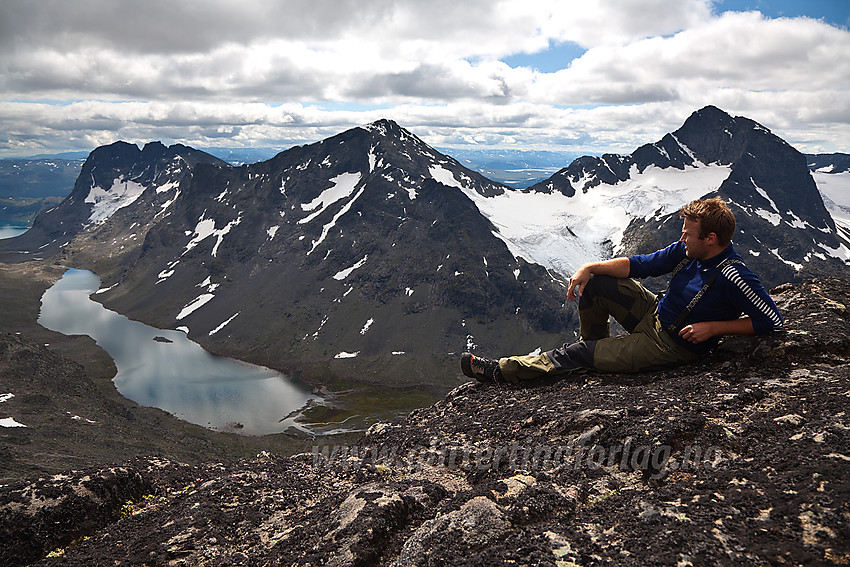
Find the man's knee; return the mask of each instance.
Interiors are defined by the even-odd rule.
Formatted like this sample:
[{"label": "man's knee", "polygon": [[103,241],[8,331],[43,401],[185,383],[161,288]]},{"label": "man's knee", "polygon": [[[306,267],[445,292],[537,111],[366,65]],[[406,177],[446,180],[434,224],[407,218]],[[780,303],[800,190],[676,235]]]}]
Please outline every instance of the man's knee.
[{"label": "man's knee", "polygon": [[568,371],[582,368],[589,369],[594,368],[594,353],[597,341],[593,340],[579,341],[545,353],[554,366],[556,371]]},{"label": "man's knee", "polygon": [[606,297],[612,297],[618,293],[619,278],[607,275],[592,275],[585,287],[579,300],[579,309],[591,307],[595,298],[599,296]]}]

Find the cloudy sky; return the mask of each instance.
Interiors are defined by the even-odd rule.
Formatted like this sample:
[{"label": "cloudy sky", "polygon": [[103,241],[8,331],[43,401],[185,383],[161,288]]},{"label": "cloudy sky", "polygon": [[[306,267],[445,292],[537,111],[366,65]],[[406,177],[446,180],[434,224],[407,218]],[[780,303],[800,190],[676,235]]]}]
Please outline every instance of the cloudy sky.
[{"label": "cloudy sky", "polygon": [[286,147],[314,142],[355,126],[390,117],[435,147],[541,149],[587,154],[626,153],[677,128],[693,111],[710,104],[760,122],[803,152],[850,152],[850,0],[35,0],[3,0],[0,4],[0,157],[90,149],[113,141],[183,143],[196,147]]}]

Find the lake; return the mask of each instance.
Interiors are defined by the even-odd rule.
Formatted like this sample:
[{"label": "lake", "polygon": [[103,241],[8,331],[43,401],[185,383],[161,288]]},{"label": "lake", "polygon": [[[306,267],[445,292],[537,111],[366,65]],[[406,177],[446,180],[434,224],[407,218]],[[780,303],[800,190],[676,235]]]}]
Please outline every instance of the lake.
[{"label": "lake", "polygon": [[141,405],[161,408],[179,418],[211,429],[251,435],[263,435],[283,432],[292,427],[306,429],[293,418],[312,401],[320,397],[282,374],[270,369],[210,354],[180,331],[156,329],[109,310],[89,297],[100,288],[100,277],[89,271],[72,269],[43,294],[39,325],[61,333],[88,335],[114,359],[118,371],[113,380],[120,394]]},{"label": "lake", "polygon": [[0,239],[10,238],[21,235],[29,229],[24,226],[8,225],[4,225],[0,224]]}]

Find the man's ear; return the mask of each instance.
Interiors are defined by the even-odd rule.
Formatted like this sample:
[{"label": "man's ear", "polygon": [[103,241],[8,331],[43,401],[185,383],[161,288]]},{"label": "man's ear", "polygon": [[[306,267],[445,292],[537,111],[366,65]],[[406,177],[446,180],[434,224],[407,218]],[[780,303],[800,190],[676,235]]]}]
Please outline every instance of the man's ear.
[{"label": "man's ear", "polygon": [[716,233],[714,232],[709,232],[705,239],[708,245],[716,244],[720,241],[719,240]]}]

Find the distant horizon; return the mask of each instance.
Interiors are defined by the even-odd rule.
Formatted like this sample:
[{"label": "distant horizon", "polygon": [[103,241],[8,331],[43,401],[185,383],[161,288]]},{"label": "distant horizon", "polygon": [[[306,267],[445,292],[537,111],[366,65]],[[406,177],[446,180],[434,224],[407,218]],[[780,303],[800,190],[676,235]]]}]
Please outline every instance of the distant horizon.
[{"label": "distant horizon", "polygon": [[[458,158],[450,152],[455,151],[460,155],[478,154],[482,155],[487,153],[502,152],[519,155],[531,155],[547,153],[566,156],[572,155],[571,162],[580,157],[599,157],[606,152],[594,153],[575,151],[560,150],[509,148],[456,148],[431,146],[438,151],[448,156]],[[0,156],[0,160],[27,160],[62,159],[70,161],[85,159],[97,148],[119,142],[134,144],[141,150],[147,143],[161,142],[161,140],[149,140],[144,142],[123,140],[116,140],[100,146],[94,147],[89,150],[82,150],[14,156]],[[248,147],[197,147],[178,141],[164,145],[169,146],[181,144],[196,150],[202,151],[227,162],[228,160],[217,153],[227,152],[248,154],[253,152],[258,154],[267,155],[261,161],[269,159],[280,153],[291,149],[297,145],[281,148],[276,148],[272,146]],[[794,148],[806,155],[850,155],[850,151],[827,152],[817,153],[804,152],[798,148]],[[633,152],[628,153],[619,155],[629,155]]]}]

